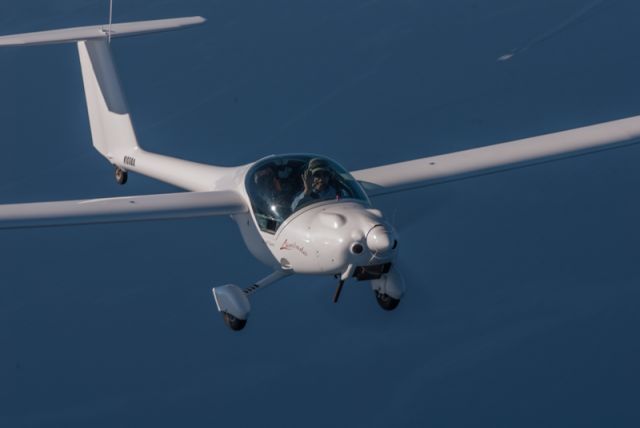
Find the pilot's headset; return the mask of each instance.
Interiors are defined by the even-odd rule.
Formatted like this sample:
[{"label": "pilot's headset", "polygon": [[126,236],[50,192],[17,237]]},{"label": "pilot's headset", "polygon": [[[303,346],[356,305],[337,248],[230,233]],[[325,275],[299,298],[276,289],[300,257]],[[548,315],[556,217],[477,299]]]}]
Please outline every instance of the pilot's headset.
[{"label": "pilot's headset", "polygon": [[324,159],[314,158],[309,161],[307,168],[311,177],[312,177],[317,173],[322,171],[326,173],[331,184],[334,180],[332,170]]}]

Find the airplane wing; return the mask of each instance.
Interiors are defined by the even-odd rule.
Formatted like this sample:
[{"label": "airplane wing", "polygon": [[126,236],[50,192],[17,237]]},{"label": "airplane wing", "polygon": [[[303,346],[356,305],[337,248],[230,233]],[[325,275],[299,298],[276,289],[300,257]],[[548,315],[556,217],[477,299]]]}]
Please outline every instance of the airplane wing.
[{"label": "airplane wing", "polygon": [[585,154],[640,142],[640,115],[623,119],[530,138],[440,155],[375,167],[352,172],[353,176],[363,185],[369,196],[376,196],[391,193],[518,168],[534,164]]},{"label": "airplane wing", "polygon": [[166,219],[171,219],[234,214],[246,212],[247,208],[243,199],[238,193],[231,191],[211,191],[209,192],[191,192],[119,197],[99,199],[28,203],[0,205],[0,229],[7,229],[108,223]]}]

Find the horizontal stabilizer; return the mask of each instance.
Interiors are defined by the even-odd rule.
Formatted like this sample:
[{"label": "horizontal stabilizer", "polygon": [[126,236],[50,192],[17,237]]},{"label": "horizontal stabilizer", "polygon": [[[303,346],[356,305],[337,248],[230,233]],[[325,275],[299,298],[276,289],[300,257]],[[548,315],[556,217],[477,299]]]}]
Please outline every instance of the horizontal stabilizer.
[{"label": "horizontal stabilizer", "polygon": [[0,205],[0,229],[8,229],[89,224],[109,223],[184,218],[235,214],[248,211],[241,195],[231,191],[211,191],[209,192],[191,192],[121,197],[98,199],[31,203]]},{"label": "horizontal stabilizer", "polygon": [[175,30],[199,24],[206,22],[205,18],[198,16],[190,17],[131,22],[125,23],[117,23],[110,25],[88,26],[19,34],[3,36],[0,37],[0,46],[20,46],[46,44],[74,42],[83,40],[104,39],[109,39],[109,30],[111,33],[111,38],[131,36],[156,32]]}]

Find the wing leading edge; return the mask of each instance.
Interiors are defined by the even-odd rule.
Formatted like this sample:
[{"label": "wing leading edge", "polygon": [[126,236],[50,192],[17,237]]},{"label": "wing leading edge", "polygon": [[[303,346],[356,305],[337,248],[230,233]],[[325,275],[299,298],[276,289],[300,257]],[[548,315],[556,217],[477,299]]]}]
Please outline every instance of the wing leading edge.
[{"label": "wing leading edge", "polygon": [[234,214],[246,212],[247,208],[243,199],[238,193],[231,191],[212,191],[210,192],[190,192],[94,199],[0,205],[0,229],[8,229],[124,222],[150,220],[171,219]]},{"label": "wing leading edge", "polygon": [[480,175],[518,168],[538,163],[555,160],[640,142],[640,115],[627,118],[550,134],[446,154],[380,166],[352,172],[353,176],[362,183],[370,196],[374,196],[433,185]]}]

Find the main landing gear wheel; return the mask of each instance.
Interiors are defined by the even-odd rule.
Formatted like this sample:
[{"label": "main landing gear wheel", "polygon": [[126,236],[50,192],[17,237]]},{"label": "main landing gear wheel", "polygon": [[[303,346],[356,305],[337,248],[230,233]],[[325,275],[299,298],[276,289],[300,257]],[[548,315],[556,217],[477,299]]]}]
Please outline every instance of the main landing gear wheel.
[{"label": "main landing gear wheel", "polygon": [[375,291],[376,300],[381,307],[385,310],[390,311],[395,309],[399,305],[400,301],[399,299],[396,299],[386,294]]},{"label": "main landing gear wheel", "polygon": [[115,171],[115,177],[116,181],[119,185],[123,185],[127,182],[128,174],[127,172],[116,166]]},{"label": "main landing gear wheel", "polygon": [[245,326],[247,322],[247,320],[240,319],[235,317],[229,313],[223,312],[223,318],[226,325],[230,328],[235,331],[239,331],[243,329]]}]

